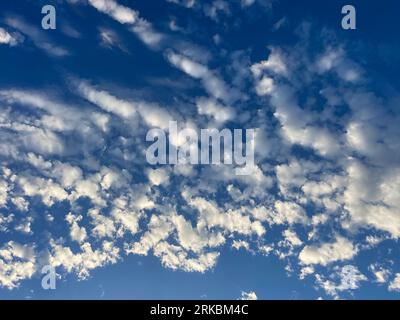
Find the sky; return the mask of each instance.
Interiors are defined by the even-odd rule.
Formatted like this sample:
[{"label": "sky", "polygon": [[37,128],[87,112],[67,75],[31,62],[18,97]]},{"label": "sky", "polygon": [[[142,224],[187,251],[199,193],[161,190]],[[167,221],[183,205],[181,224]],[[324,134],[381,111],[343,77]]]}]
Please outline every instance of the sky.
[{"label": "sky", "polygon": [[[395,0],[376,1],[258,0],[56,0],[2,0],[0,10],[0,299],[400,299],[400,79],[399,2]],[[152,128],[168,133],[170,121],[176,121],[180,129],[255,130],[254,145],[255,160],[248,175],[236,175],[237,164],[150,164],[145,155],[151,143],[145,138]],[[342,6],[352,4],[356,11],[356,29],[342,29]],[[56,9],[55,29],[42,28],[42,6],[51,5]],[[42,285],[45,265],[56,272],[56,289],[45,289]],[[184,146],[185,141],[171,141],[176,148]]]}]

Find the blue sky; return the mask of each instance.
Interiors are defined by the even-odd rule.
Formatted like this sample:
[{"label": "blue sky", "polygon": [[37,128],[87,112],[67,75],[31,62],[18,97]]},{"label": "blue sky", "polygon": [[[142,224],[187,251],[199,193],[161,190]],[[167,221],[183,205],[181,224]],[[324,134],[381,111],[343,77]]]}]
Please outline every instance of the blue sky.
[{"label": "blue sky", "polygon": [[[400,236],[400,83],[399,2],[395,1],[350,1],[356,9],[357,30],[341,29],[342,9],[349,1],[227,0],[193,0],[78,0],[38,1],[20,0],[0,3],[0,299],[240,299],[399,299],[400,271],[398,240]],[[232,165],[151,166],[146,160],[146,133],[153,128],[167,130],[169,121],[177,121],[180,128],[257,129],[255,141],[255,164],[249,176],[237,176]],[[42,30],[42,6],[49,4],[56,8],[56,30]],[[57,271],[57,289],[43,290],[41,268],[47,264]]]}]

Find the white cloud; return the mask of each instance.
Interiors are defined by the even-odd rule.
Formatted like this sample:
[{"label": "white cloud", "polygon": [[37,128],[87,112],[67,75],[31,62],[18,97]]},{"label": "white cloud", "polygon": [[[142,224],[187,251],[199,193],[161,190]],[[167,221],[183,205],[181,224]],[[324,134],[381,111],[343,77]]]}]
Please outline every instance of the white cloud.
[{"label": "white cloud", "polygon": [[400,201],[395,191],[400,187],[400,170],[387,168],[383,171],[378,168],[370,168],[358,161],[351,161],[347,167],[348,181],[348,186],[344,193],[345,208],[350,212],[352,222],[357,225],[365,225],[374,227],[377,229],[386,231],[396,238],[400,237],[400,217],[398,213],[400,212]]},{"label": "white cloud", "polygon": [[0,207],[5,207],[8,200],[8,193],[9,187],[7,181],[3,180],[0,180]]},{"label": "white cloud", "polygon": [[188,272],[198,272],[202,273],[211,268],[216,264],[219,253],[215,252],[203,253],[195,258],[189,258],[187,253],[181,247],[170,244],[164,241],[157,244],[154,249],[154,254],[161,259],[163,265],[169,268],[174,269],[181,269]]},{"label": "white cloud", "polygon": [[310,266],[304,266],[306,267],[302,267],[301,270],[299,277],[301,279],[303,279],[308,276],[314,273],[315,271],[314,267]]},{"label": "white cloud", "polygon": [[141,116],[145,122],[150,127],[155,127],[163,129],[167,129],[169,126],[169,122],[173,119],[169,112],[155,104],[149,103],[142,101],[134,101],[120,98],[113,95],[107,91],[98,89],[90,85],[84,81],[77,81],[77,84],[79,92],[84,98],[106,111],[116,115],[128,121],[132,127],[136,125],[134,121],[137,114]]},{"label": "white cloud", "polygon": [[69,248],[56,243],[52,243],[51,254],[49,258],[49,263],[54,267],[62,267],[70,273],[75,271],[80,279],[84,279],[88,277],[91,270],[108,264],[115,264],[119,259],[119,250],[111,241],[103,241],[101,247],[93,251],[92,245],[88,242],[81,244],[81,252],[75,253]]},{"label": "white cloud", "polygon": [[99,27],[99,36],[101,41],[101,45],[105,48],[111,49],[116,48],[124,52],[128,52],[121,40],[119,36],[114,30],[107,28],[103,27]]},{"label": "white cloud", "polygon": [[9,33],[8,31],[3,28],[0,28],[0,44],[6,44],[10,46],[16,46],[19,42],[18,37]]},{"label": "white cloud", "polygon": [[22,189],[25,195],[31,197],[36,196],[40,196],[44,204],[50,207],[56,202],[62,201],[67,199],[68,193],[58,184],[53,181],[37,177],[21,176],[17,181],[19,185]]},{"label": "white cloud", "polygon": [[295,232],[292,230],[286,229],[283,233],[284,236],[286,241],[292,246],[294,246],[294,247],[302,245],[303,243]]},{"label": "white cloud", "polygon": [[256,63],[251,66],[251,70],[254,76],[256,77],[260,77],[263,73],[267,72],[271,72],[275,74],[284,76],[288,75],[288,70],[285,62],[281,52],[280,52],[274,48],[271,48],[271,52],[267,60],[262,61],[258,63]]},{"label": "white cloud", "polygon": [[262,236],[266,232],[260,221],[251,221],[250,216],[241,214],[243,213],[239,210],[229,210],[225,212],[221,212],[220,208],[216,205],[214,201],[209,201],[203,198],[198,197],[196,198],[186,198],[187,203],[198,210],[200,214],[198,223],[208,226],[208,228],[219,227],[224,229],[227,231],[247,235],[254,234],[258,236]]},{"label": "white cloud", "polygon": [[338,294],[345,291],[358,289],[360,285],[360,282],[368,280],[367,277],[360,272],[357,267],[351,265],[347,265],[340,269],[337,268],[333,276],[340,281],[336,282],[329,280],[324,280],[322,276],[316,275],[318,285],[322,287],[328,294],[334,296],[335,298],[339,298]]},{"label": "white cloud", "polygon": [[248,292],[242,291],[241,294],[240,300],[258,300],[258,298],[255,292],[254,291],[250,291]]},{"label": "white cloud", "polygon": [[136,234],[139,229],[139,224],[140,212],[134,209],[134,207],[130,200],[127,197],[121,196],[114,200],[113,204],[114,206],[111,212],[112,216],[114,217],[116,222],[117,222],[121,225],[123,229],[120,233],[126,230],[132,234]]},{"label": "white cloud", "polygon": [[388,279],[388,278],[391,274],[389,270],[383,267],[378,264],[373,264],[369,266],[369,270],[373,273],[375,277],[375,281],[378,283],[386,283]]},{"label": "white cloud", "polygon": [[0,248],[0,286],[10,289],[16,288],[22,280],[31,278],[36,271],[36,257],[34,247],[27,245],[22,245],[13,241],[9,241]]},{"label": "white cloud", "polygon": [[390,282],[389,287],[388,286],[389,291],[400,291],[400,273],[398,273],[394,276],[396,277]]},{"label": "white cloud", "polygon": [[235,90],[231,88],[212,71],[208,69],[208,67],[189,58],[187,56],[170,51],[165,55],[170,63],[190,76],[197,79],[201,80],[206,91],[210,94],[217,99],[221,99],[225,102],[230,103],[238,98],[238,94]]},{"label": "white cloud", "polygon": [[64,188],[68,188],[72,187],[75,183],[81,179],[82,179],[82,171],[79,167],[73,166],[68,163],[64,163],[56,162],[52,171],[61,183]]},{"label": "white cloud", "polygon": [[142,40],[144,44],[148,45],[151,48],[157,48],[164,38],[164,35],[154,30],[154,29],[150,23],[143,19],[140,19],[131,29],[138,37],[138,38]]},{"label": "white cloud", "polygon": [[[139,16],[139,12],[128,7],[119,4],[113,0],[89,0],[89,4],[91,5],[99,11],[110,16],[112,18],[122,24],[130,25],[130,30],[136,34],[145,44],[151,47],[155,47],[162,41],[164,36],[153,29],[152,25],[147,21]],[[108,40],[111,39],[107,36]]]},{"label": "white cloud", "polygon": [[18,225],[15,226],[15,230],[19,232],[23,233],[27,235],[33,234],[32,229],[32,223],[34,220],[34,218],[32,217],[27,217],[25,218],[20,220]]},{"label": "white cloud", "polygon": [[143,255],[147,255],[150,249],[154,247],[161,241],[165,239],[170,235],[173,230],[173,226],[171,222],[164,216],[160,216],[152,215],[148,224],[147,230],[141,238],[140,241],[133,244],[127,245],[125,249],[127,253],[131,253]]},{"label": "white cloud", "polygon": [[199,98],[196,103],[198,112],[200,115],[204,115],[208,116],[212,118],[219,124],[223,124],[223,123],[234,119],[236,115],[233,108],[223,106],[213,99]]},{"label": "white cloud", "polygon": [[325,266],[333,262],[346,260],[350,260],[356,255],[358,251],[356,247],[348,240],[340,236],[337,236],[334,242],[324,243],[318,246],[312,245],[305,246],[302,250],[299,255],[299,259],[301,263],[306,265],[313,264],[319,264]]},{"label": "white cloud", "polygon": [[101,214],[98,209],[92,209],[94,208],[90,209],[88,214],[92,220],[91,223],[93,225],[92,234],[96,237],[102,238],[105,237],[113,237],[115,234],[117,229],[116,228],[114,219],[111,218],[107,216]]},{"label": "white cloud", "polygon": [[81,215],[77,216],[76,216],[71,213],[70,213],[66,216],[66,220],[70,225],[70,236],[72,240],[77,242],[79,243],[83,243],[87,238],[87,233],[85,228],[78,225],[78,222],[82,220],[83,217]]},{"label": "white cloud", "polygon": [[289,225],[297,223],[304,223],[307,221],[307,217],[303,208],[296,203],[292,202],[288,202],[276,201],[274,205],[275,211],[270,214],[270,219],[272,223],[281,224],[288,223]]},{"label": "white cloud", "polygon": [[153,185],[158,186],[164,184],[168,184],[169,180],[169,174],[167,170],[165,169],[159,168],[161,169],[153,169],[155,170],[150,169],[148,172],[148,177],[150,181]]},{"label": "white cloud", "polygon": [[136,110],[135,106],[131,103],[124,100],[119,99],[105,91],[97,90],[88,84],[84,82],[80,82],[78,86],[79,92],[89,101],[98,106],[104,110],[115,114],[125,119],[131,119],[135,116]]},{"label": "white cloud", "polygon": [[261,96],[271,94],[273,91],[275,87],[274,86],[274,80],[271,78],[264,76],[266,77],[262,77],[256,86],[256,90],[257,94]]},{"label": "white cloud", "polygon": [[341,79],[348,82],[358,82],[361,77],[361,73],[359,67],[354,63],[345,57],[344,50],[342,49],[330,49],[319,58],[317,62],[317,70],[322,73],[334,70]]},{"label": "white cloud", "polygon": [[94,7],[99,11],[111,16],[114,19],[123,24],[132,24],[136,22],[139,16],[138,12],[127,7],[120,5],[114,0],[88,0],[90,5]]},{"label": "white cloud", "polygon": [[92,202],[98,206],[102,207],[106,205],[106,201],[103,199],[100,186],[97,181],[95,181],[92,176],[92,179],[88,178],[89,179],[84,179],[77,181],[74,187],[74,191],[71,194],[70,199],[72,200],[76,200],[80,198],[81,197],[88,197]]},{"label": "white cloud", "polygon": [[242,248],[246,250],[249,250],[250,248],[250,246],[248,242],[241,240],[233,240],[232,247],[233,248],[237,250],[241,249]]},{"label": "white cloud", "polygon": [[56,45],[37,27],[26,22],[20,17],[7,17],[5,21],[10,26],[16,29],[20,32],[26,35],[31,39],[35,46],[42,50],[50,56],[57,57],[64,57],[70,55],[69,51],[63,47]]}]

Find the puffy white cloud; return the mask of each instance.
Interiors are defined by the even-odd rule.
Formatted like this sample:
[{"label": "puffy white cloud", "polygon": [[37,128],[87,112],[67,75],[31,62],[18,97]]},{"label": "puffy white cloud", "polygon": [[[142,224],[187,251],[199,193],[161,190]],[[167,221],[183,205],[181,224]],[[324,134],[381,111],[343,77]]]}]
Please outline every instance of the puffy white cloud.
[{"label": "puffy white cloud", "polygon": [[261,96],[265,95],[270,94],[272,93],[275,87],[274,86],[274,81],[272,78],[266,77],[262,77],[262,79],[258,82],[256,86],[256,90],[257,94]]},{"label": "puffy white cloud", "polygon": [[73,200],[79,199],[81,197],[86,197],[90,199],[93,203],[101,207],[105,206],[106,202],[103,198],[101,193],[101,189],[97,181],[95,181],[89,178],[90,179],[83,179],[78,181],[75,185],[74,191],[71,194],[70,199]]},{"label": "puffy white cloud", "polygon": [[9,187],[7,181],[3,180],[0,180],[0,207],[2,207],[6,206],[8,199],[8,193]]},{"label": "puffy white cloud", "polygon": [[283,232],[283,236],[284,235],[286,241],[292,246],[294,246],[294,247],[302,245],[303,243],[295,232],[291,230],[288,229]]},{"label": "puffy white cloud", "polygon": [[164,241],[157,244],[154,249],[154,254],[161,259],[163,265],[169,268],[174,269],[181,269],[188,272],[198,272],[202,273],[211,268],[216,264],[219,253],[215,252],[202,253],[198,257],[194,258],[189,258],[188,253],[181,248],[181,247],[170,244]]},{"label": "puffy white cloud", "polygon": [[102,238],[105,237],[113,237],[115,234],[117,229],[116,228],[114,219],[111,218],[107,216],[101,214],[98,209],[90,209],[88,214],[92,220],[91,223],[93,225],[92,234],[96,237]]},{"label": "puffy white cloud", "polygon": [[40,196],[44,204],[48,206],[52,206],[56,202],[62,201],[68,199],[68,193],[58,184],[51,180],[35,177],[25,177],[21,176],[17,182],[24,192],[24,194],[30,197],[36,196]]},{"label": "puffy white cloud", "polygon": [[307,217],[303,208],[296,203],[292,202],[288,202],[276,201],[274,205],[275,211],[271,214],[270,219],[272,223],[281,224],[288,223],[289,225],[297,223],[304,223],[307,221]]},{"label": "puffy white cloud", "polygon": [[199,98],[196,103],[199,115],[205,115],[213,118],[218,124],[222,124],[225,122],[232,120],[235,116],[235,112],[232,108],[223,106],[216,101],[211,99]]},{"label": "puffy white cloud", "polygon": [[148,229],[141,238],[140,241],[133,244],[127,245],[125,249],[127,253],[132,253],[144,255],[148,254],[149,250],[156,246],[159,242],[167,238],[171,234],[174,229],[172,224],[166,216],[160,216],[152,215],[148,224]]},{"label": "puffy white cloud", "polygon": [[114,200],[113,204],[114,206],[111,212],[112,216],[114,217],[116,222],[117,222],[122,226],[123,230],[126,230],[133,234],[137,233],[139,229],[139,223],[140,213],[134,207],[130,200],[127,197],[121,196]]},{"label": "puffy white cloud", "polygon": [[317,124],[313,124],[315,115],[304,111],[298,104],[296,95],[293,89],[286,85],[282,85],[271,87],[268,79],[268,87],[264,86],[262,80],[256,84],[256,88],[260,87],[264,94],[269,94],[271,98],[271,102],[275,109],[274,116],[278,119],[281,124],[281,133],[282,137],[292,144],[297,144],[314,149],[317,153],[325,157],[335,157],[340,150],[340,141],[337,141],[334,134],[325,128],[321,127]]},{"label": "puffy white cloud", "polygon": [[52,243],[51,252],[48,263],[54,267],[61,267],[71,273],[73,271],[77,273],[79,278],[84,279],[88,277],[91,270],[108,264],[115,264],[119,259],[119,249],[111,241],[103,241],[101,247],[93,251],[92,245],[88,242],[81,244],[81,252],[75,253],[69,248],[56,243]]},{"label": "puffy white cloud", "polygon": [[70,213],[66,216],[66,220],[70,225],[70,235],[71,239],[78,242],[78,243],[82,243],[86,240],[87,236],[86,228],[78,226],[78,222],[82,220],[83,217],[79,215],[80,216],[76,216],[71,213]]},{"label": "puffy white cloud", "polygon": [[299,255],[299,259],[301,263],[306,265],[313,264],[319,264],[325,266],[329,264],[337,261],[350,260],[356,255],[358,251],[356,247],[348,240],[340,236],[337,236],[334,242],[324,243],[318,246],[314,245],[308,245],[303,248]]},{"label": "puffy white cloud", "polygon": [[181,246],[186,249],[197,253],[201,252],[204,248],[209,247],[215,247],[219,246],[225,242],[225,238],[223,237],[221,233],[213,233],[209,232],[200,224],[198,224],[196,229],[194,229],[190,222],[186,220],[183,216],[175,215],[171,217],[171,221],[174,225],[176,229],[177,233],[177,238]]},{"label": "puffy white cloud", "polygon": [[400,291],[400,273],[398,273],[394,276],[396,277],[390,282],[389,287],[388,286],[389,291]]},{"label": "puffy white cloud", "polygon": [[349,212],[353,223],[359,226],[365,225],[389,232],[394,237],[398,238],[400,235],[400,202],[399,198],[396,194],[400,184],[400,171],[397,169],[392,169],[388,168],[384,171],[378,168],[370,168],[358,161],[353,161],[347,166],[348,180],[348,184],[344,194],[345,207]]},{"label": "puffy white cloud", "polygon": [[36,271],[36,257],[34,247],[29,245],[22,245],[13,241],[9,241],[0,248],[0,286],[10,289],[16,288],[22,280],[31,278]]},{"label": "puffy white cloud", "polygon": [[314,267],[310,266],[306,266],[302,268],[301,267],[301,271],[299,277],[301,279],[303,279],[308,276],[314,273],[315,271]]},{"label": "puffy white cloud", "polygon": [[165,169],[162,168],[158,169],[150,169],[148,172],[148,177],[151,183],[156,186],[163,185],[163,184],[166,185],[169,183],[169,172]]},{"label": "puffy white cloud", "polygon": [[63,153],[65,147],[63,142],[57,134],[49,130],[36,128],[28,128],[22,135],[22,140],[26,147],[32,150],[42,154],[57,154],[59,155]]},{"label": "puffy white cloud", "polygon": [[67,163],[63,163],[57,162],[54,166],[53,171],[54,175],[60,182],[63,187],[66,188],[72,187],[75,183],[81,179],[82,179],[82,171],[79,167],[73,166]]},{"label": "puffy white cloud", "polygon": [[316,275],[318,285],[322,287],[328,294],[333,296],[339,298],[338,294],[345,291],[358,289],[360,285],[360,282],[368,280],[366,276],[361,273],[358,268],[352,265],[347,265],[342,268],[336,268],[336,272],[334,273],[334,277],[338,278],[338,282],[334,283],[336,282],[329,280],[325,280],[321,275]]},{"label": "puffy white cloud", "polygon": [[375,277],[375,281],[378,283],[386,283],[390,274],[391,274],[389,270],[383,267],[378,264],[373,264],[369,266],[369,270],[373,273]]},{"label": "puffy white cloud", "polygon": [[206,226],[209,228],[217,227],[225,229],[227,231],[247,235],[253,234],[261,236],[266,232],[260,221],[251,221],[250,216],[242,214],[239,210],[229,210],[223,213],[214,201],[210,201],[200,197],[195,198],[190,198],[186,199],[189,205],[195,208],[199,211],[200,214],[198,223]]},{"label": "puffy white cloud", "polygon": [[[166,267],[174,269],[182,269],[191,272],[203,272],[215,265],[218,254],[217,252],[204,252],[209,247],[215,247],[221,245],[225,241],[221,234],[216,234],[210,233],[198,225],[196,229],[182,216],[175,214],[171,216],[152,216],[148,225],[148,230],[141,238],[138,242],[126,246],[127,253],[132,253],[146,255],[151,249],[155,255],[158,256]],[[175,238],[179,245],[173,245],[167,240],[171,237]],[[192,258],[189,258],[189,252],[191,256],[196,255]]]},{"label": "puffy white cloud", "polygon": [[271,48],[271,52],[267,60],[262,61],[258,63],[256,63],[251,66],[251,70],[254,76],[256,77],[260,77],[263,73],[267,72],[271,72],[275,74],[284,76],[288,75],[288,70],[285,62],[281,52],[280,52],[274,48]]}]

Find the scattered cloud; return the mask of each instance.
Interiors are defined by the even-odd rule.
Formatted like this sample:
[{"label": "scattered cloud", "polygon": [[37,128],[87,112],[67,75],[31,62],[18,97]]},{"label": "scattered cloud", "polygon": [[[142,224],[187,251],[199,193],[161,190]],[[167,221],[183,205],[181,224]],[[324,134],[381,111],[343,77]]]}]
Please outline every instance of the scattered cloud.
[{"label": "scattered cloud", "polygon": [[241,292],[241,296],[240,300],[258,300],[258,298],[255,292],[253,291],[247,292],[243,291]]}]

